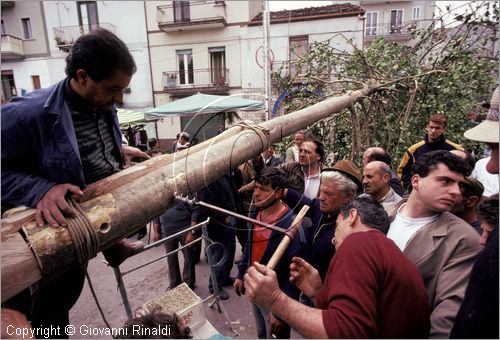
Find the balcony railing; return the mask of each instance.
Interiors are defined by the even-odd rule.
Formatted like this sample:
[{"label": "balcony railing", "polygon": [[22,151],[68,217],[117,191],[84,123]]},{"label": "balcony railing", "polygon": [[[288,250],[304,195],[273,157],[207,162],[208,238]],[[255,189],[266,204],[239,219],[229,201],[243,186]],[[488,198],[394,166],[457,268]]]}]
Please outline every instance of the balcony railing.
[{"label": "balcony railing", "polygon": [[297,61],[293,61],[287,60],[289,61],[276,61],[272,62],[271,68],[273,72],[280,72],[280,76],[283,78],[290,78],[296,81],[301,81],[305,79],[304,74],[306,71],[307,63],[301,63]]},{"label": "balcony railing", "polygon": [[90,31],[99,27],[106,29],[114,33],[116,32],[116,26],[109,23],[97,23],[99,24],[91,25],[68,26],[62,27],[54,27],[53,29],[54,35],[58,48],[65,51],[69,51],[69,50],[74,43],[80,36],[89,32]]},{"label": "balcony railing", "polygon": [[405,23],[392,25],[390,24],[384,24],[372,26],[365,26],[365,39],[374,39],[378,37],[401,39],[410,39],[411,33],[417,29],[417,25],[414,21],[410,21]]},{"label": "balcony railing", "polygon": [[229,70],[226,68],[211,68],[207,69],[197,69],[181,71],[177,71],[163,72],[163,87],[165,92],[176,94],[187,94],[193,92],[218,93],[222,93],[227,91],[229,87]]},{"label": "balcony railing", "polygon": [[1,57],[6,60],[13,59],[17,59],[24,58],[23,39],[7,34],[1,36]]},{"label": "balcony railing", "polygon": [[[172,4],[157,7],[157,22],[160,29],[166,32],[170,32],[182,30],[190,30],[199,29],[218,28],[227,26],[225,5],[224,1],[189,1],[189,4],[179,4],[177,8]],[[175,13],[177,9],[177,12],[178,18]]]}]

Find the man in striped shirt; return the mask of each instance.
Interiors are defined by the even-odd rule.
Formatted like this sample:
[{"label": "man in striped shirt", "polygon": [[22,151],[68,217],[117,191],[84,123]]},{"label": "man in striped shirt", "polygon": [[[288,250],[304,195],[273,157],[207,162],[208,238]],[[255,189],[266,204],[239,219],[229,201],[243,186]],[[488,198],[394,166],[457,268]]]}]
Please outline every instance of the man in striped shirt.
[{"label": "man in striped shirt", "polygon": [[[126,45],[112,33],[103,29],[98,29],[80,37],[75,43],[66,58],[66,70],[67,78],[47,88],[35,91],[24,97],[16,97],[2,108],[1,146],[2,150],[2,208],[24,205],[36,209],[35,220],[40,227],[49,224],[53,227],[67,226],[66,217],[74,215],[74,211],[66,200],[67,195],[80,196],[84,186],[109,176],[124,167],[124,158],[128,155],[150,157],[134,148],[122,147],[122,137],[118,123],[114,104],[122,101],[122,92],[128,85],[137,67]],[[68,312],[77,300],[83,287],[86,264],[72,267],[61,273],[42,278],[37,284],[16,296],[14,300],[24,302],[23,307],[11,301],[10,307],[25,313],[34,327],[65,327],[69,322]],[[115,266],[137,250],[141,245],[120,244],[107,249],[108,262]]]}]

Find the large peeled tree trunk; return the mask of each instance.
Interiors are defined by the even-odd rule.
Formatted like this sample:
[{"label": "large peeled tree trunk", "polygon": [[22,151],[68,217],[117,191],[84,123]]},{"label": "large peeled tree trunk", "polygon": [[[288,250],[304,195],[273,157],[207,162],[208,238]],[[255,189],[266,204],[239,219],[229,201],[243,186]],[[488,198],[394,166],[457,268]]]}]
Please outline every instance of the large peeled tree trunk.
[{"label": "large peeled tree trunk", "polygon": [[[273,143],[330,115],[352,105],[360,98],[369,94],[370,89],[366,88],[337,97],[333,97],[307,108],[258,124],[269,131],[269,140],[249,128],[239,132],[238,128],[178,154],[161,156],[142,163],[89,186],[86,190],[84,200],[79,205],[99,237],[99,250],[105,249],[115,242],[129,235],[163,212],[172,204],[175,192],[186,194],[198,191],[230,170],[263,151],[268,142]],[[73,242],[66,228],[36,227],[33,216],[34,210],[27,210],[2,219],[1,273],[2,277],[2,302],[10,298],[42,277],[65,269],[78,262]]]}]

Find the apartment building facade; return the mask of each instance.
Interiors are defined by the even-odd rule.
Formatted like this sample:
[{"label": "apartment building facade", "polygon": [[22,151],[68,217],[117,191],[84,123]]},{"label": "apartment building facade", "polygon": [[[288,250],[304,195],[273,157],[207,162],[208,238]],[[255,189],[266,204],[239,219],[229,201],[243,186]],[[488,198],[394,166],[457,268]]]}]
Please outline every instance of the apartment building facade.
[{"label": "apartment building facade", "polygon": [[[249,20],[261,11],[262,1],[146,1],[147,27],[150,51],[155,107],[163,104],[201,92],[206,94],[225,95],[233,95],[241,93],[242,83],[241,27],[247,24]],[[204,115],[200,115],[195,118],[188,116],[177,116],[163,119],[158,122],[158,137],[162,140],[173,140],[179,131],[197,132],[205,124],[198,139],[202,140],[213,136],[224,123],[224,117],[220,116],[209,119]]]},{"label": "apartment building facade", "polygon": [[2,41],[1,48],[2,66],[2,102],[7,101],[13,95],[23,95],[39,88],[48,86],[64,78],[65,59],[69,50],[78,37],[96,27],[103,27],[113,32],[124,41],[129,48],[137,64],[137,70],[124,97],[124,106],[128,108],[139,108],[152,107],[152,88],[150,74],[149,59],[143,1],[12,1],[2,1]]},{"label": "apartment building facade", "polygon": [[[303,85],[302,71],[299,60],[309,53],[309,47],[312,42],[326,42],[332,47],[340,51],[351,52],[356,48],[363,49],[363,19],[364,9],[356,5],[345,3],[338,4],[334,2],[334,4],[323,6],[270,12],[269,41],[270,52],[269,54],[271,71],[280,73],[282,77],[289,77],[299,87]],[[248,26],[242,28],[242,64],[246,65],[242,70],[242,84],[243,90],[248,92],[252,89],[264,89],[264,81],[263,34],[262,13],[250,20]],[[279,102],[287,95],[280,92],[272,82],[270,117],[284,113]]]},{"label": "apartment building facade", "polygon": [[412,33],[419,29],[426,28],[431,25],[435,8],[436,1],[430,0],[410,1],[412,0],[388,1],[367,0],[369,1],[358,1],[357,3],[366,10],[365,16],[364,35],[364,40],[365,44],[369,44],[376,39],[381,37],[386,41],[393,41],[403,45],[412,46],[416,40],[412,40]]}]

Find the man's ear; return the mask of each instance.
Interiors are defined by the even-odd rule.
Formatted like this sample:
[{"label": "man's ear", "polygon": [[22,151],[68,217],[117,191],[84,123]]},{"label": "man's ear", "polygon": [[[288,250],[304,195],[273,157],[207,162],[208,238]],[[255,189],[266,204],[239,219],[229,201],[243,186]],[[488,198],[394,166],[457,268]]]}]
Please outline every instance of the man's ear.
[{"label": "man's ear", "polygon": [[421,181],[421,177],[418,175],[416,174],[411,177],[411,183],[412,187],[414,190],[418,190],[420,179]]},{"label": "man's ear", "polygon": [[356,209],[352,208],[353,209],[350,209],[347,220],[348,220],[349,226],[352,227],[354,226],[358,217],[358,213]]},{"label": "man's ear", "polygon": [[344,204],[349,202],[353,199],[354,195],[353,193],[344,193],[344,200],[343,202]]},{"label": "man's ear", "polygon": [[89,77],[85,70],[83,69],[78,69],[76,73],[77,79],[78,82],[83,86],[85,86],[88,81]]},{"label": "man's ear", "polygon": [[385,183],[389,183],[390,181],[390,175],[389,173],[385,173],[385,175],[384,173],[382,177],[384,182]]},{"label": "man's ear", "polygon": [[464,200],[464,205],[469,208],[474,207],[479,203],[480,199],[479,197],[475,196],[471,196]]}]

